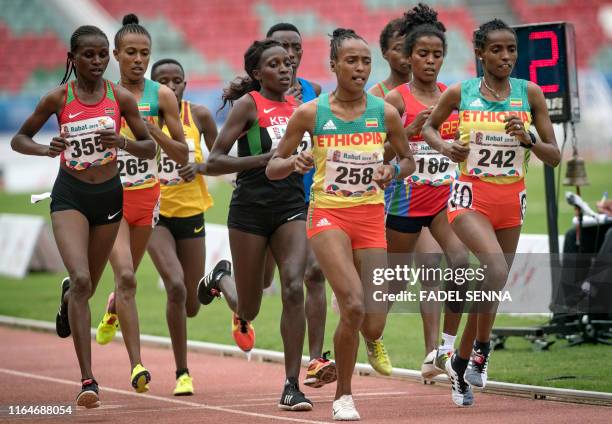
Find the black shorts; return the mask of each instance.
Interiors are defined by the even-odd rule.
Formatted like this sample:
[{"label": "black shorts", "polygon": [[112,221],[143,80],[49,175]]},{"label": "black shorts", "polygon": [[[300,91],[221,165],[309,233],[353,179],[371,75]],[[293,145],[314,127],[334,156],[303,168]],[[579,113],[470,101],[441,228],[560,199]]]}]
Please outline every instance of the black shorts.
[{"label": "black shorts", "polygon": [[304,205],[291,208],[281,211],[277,211],[259,206],[250,206],[250,207],[230,205],[227,226],[244,232],[263,236],[268,238],[283,224],[293,221],[306,221],[306,210]]},{"label": "black shorts", "polygon": [[205,227],[204,214],[200,213],[189,217],[168,217],[160,215],[157,224],[159,226],[163,226],[169,230],[175,240],[180,240],[194,238],[200,238],[205,237]]},{"label": "black shorts", "polygon": [[98,184],[92,184],[79,180],[61,168],[60,169],[52,190],[50,207],[51,213],[67,210],[76,210],[85,216],[91,226],[96,226],[119,222],[123,216],[122,210],[123,204],[123,188],[118,174],[106,181]]},{"label": "black shorts", "polygon": [[430,227],[433,220],[437,215],[446,209],[446,207],[435,214],[426,216],[412,217],[392,215],[387,215],[386,220],[386,228],[403,233],[419,233],[423,227]]}]

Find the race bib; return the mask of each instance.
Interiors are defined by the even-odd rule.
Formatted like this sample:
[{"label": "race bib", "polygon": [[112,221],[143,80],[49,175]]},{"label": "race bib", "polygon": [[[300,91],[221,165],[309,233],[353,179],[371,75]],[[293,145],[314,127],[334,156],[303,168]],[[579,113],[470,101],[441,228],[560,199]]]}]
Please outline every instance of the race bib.
[{"label": "race bib", "polygon": [[[276,149],[286,131],[286,125],[275,125],[267,127],[268,133],[272,142],[271,146],[271,150]],[[303,137],[297,149],[297,155],[303,151],[311,151],[311,141],[310,134],[306,132]]]},{"label": "race bib", "polygon": [[117,157],[120,176],[123,187],[136,187],[157,181],[157,168],[158,164],[156,159],[145,159],[136,157],[120,149]]},{"label": "race bib", "polygon": [[451,194],[449,198],[447,206],[449,211],[454,211],[460,209],[472,209],[473,201],[473,191],[471,182],[466,182],[455,180],[453,183]]},{"label": "race bib", "polygon": [[[176,185],[185,181],[179,175],[179,170],[183,167],[171,159],[162,149],[160,161],[158,165],[158,175],[161,185],[170,186]],[[188,162],[190,163],[195,162],[195,143],[193,139],[186,139],[189,151],[189,155]]]},{"label": "race bib", "polygon": [[413,184],[419,184],[436,186],[449,185],[454,179],[456,167],[456,163],[440,153],[423,141],[409,142],[416,164],[416,171],[406,179]]},{"label": "race bib", "polygon": [[64,159],[67,167],[76,170],[83,170],[92,167],[100,166],[110,162],[116,158],[117,154],[117,149],[113,148],[109,149],[103,146],[99,136],[94,133],[101,129],[115,129],[115,122],[112,118],[105,116],[96,118],[92,118],[74,122],[63,124],[61,130],[61,134],[70,143],[64,152]]},{"label": "race bib", "polygon": [[327,194],[345,197],[357,197],[373,195],[377,194],[379,190],[378,186],[373,180],[373,175],[376,168],[382,165],[383,161],[383,152],[377,152],[345,151],[329,149],[328,148],[324,184],[324,189]]},{"label": "race bib", "polygon": [[471,130],[470,135],[470,152],[467,159],[467,174],[482,177],[496,177],[509,176],[522,177],[524,158],[524,150],[516,138],[500,132]]}]

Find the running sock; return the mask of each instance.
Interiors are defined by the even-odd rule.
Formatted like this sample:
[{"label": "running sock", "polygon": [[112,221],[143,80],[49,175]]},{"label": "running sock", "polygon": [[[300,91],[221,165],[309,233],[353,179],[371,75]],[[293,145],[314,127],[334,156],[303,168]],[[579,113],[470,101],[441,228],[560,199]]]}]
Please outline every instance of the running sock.
[{"label": "running sock", "polygon": [[457,374],[461,376],[464,374],[468,364],[469,360],[470,359],[465,359],[458,356],[460,355],[456,354],[452,356],[451,363],[453,368],[457,373]]},{"label": "running sock", "polygon": [[477,340],[476,340],[473,347],[475,351],[485,356],[489,354],[490,350],[490,341],[485,342],[481,342]]},{"label": "running sock", "polygon": [[182,369],[177,369],[176,372],[176,379],[178,379],[181,375],[185,374],[185,373],[189,375],[189,371],[188,368],[184,368]]},{"label": "running sock", "polygon": [[442,333],[442,342],[439,347],[439,352],[442,353],[448,353],[454,350],[454,343],[456,339],[456,335],[451,335],[444,333]]}]

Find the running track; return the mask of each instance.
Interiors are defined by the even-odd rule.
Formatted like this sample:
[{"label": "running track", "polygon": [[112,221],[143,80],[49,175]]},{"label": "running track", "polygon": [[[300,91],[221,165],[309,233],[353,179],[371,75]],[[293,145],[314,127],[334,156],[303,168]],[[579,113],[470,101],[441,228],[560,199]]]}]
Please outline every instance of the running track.
[{"label": "running track", "polygon": [[[200,423],[272,423],[295,422],[308,423],[331,422],[331,407],[335,384],[319,389],[304,388],[305,393],[315,404],[313,412],[286,412],[277,410],[284,374],[282,365],[262,362],[249,362],[241,358],[215,356],[189,352],[190,371],[194,379],[196,395],[189,397],[172,397],[171,392],[174,387],[174,363],[170,349],[143,346],[142,357],[154,377],[148,394],[136,394],[129,385],[129,364],[123,344],[119,341],[103,347],[92,344],[95,375],[100,385],[102,406],[96,409],[78,411],[70,416],[9,417],[8,405],[69,405],[79,390],[79,376],[71,338],[62,340],[51,334],[16,329],[0,326],[0,422],[28,423],[82,422],[95,423],[167,423],[177,424]],[[476,393],[476,405],[471,408],[457,408],[450,399],[450,388],[446,385],[426,386],[405,380],[355,376],[353,383],[354,397],[363,421],[373,423],[513,423],[610,423],[612,408],[607,407],[535,400],[488,394]]]}]

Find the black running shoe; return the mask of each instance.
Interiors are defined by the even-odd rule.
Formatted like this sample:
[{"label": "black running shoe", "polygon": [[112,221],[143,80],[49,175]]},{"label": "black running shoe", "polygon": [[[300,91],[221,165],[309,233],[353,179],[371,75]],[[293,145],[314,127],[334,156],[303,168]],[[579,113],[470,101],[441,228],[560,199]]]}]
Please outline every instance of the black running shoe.
[{"label": "black running shoe", "polygon": [[311,411],[313,406],[311,401],[305,397],[305,395],[299,390],[298,381],[294,378],[289,378],[286,382],[278,405],[278,409],[290,411]]},{"label": "black running shoe", "polygon": [[64,301],[64,297],[69,288],[70,284],[69,276],[62,280],[61,287],[61,291],[60,306],[56,316],[56,331],[59,337],[63,338],[67,338],[71,335],[71,331],[68,316],[68,305]]},{"label": "black running shoe", "polygon": [[199,281],[198,288],[198,299],[202,305],[207,305],[211,303],[215,297],[221,297],[221,291],[219,287],[219,282],[223,276],[231,276],[231,263],[226,260],[220,260],[215,266],[213,270]]},{"label": "black running shoe", "polygon": [[88,408],[96,408],[100,406],[99,396],[99,392],[98,383],[93,379],[83,379],[82,382],[82,388],[76,400],[77,406]]}]

